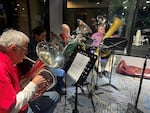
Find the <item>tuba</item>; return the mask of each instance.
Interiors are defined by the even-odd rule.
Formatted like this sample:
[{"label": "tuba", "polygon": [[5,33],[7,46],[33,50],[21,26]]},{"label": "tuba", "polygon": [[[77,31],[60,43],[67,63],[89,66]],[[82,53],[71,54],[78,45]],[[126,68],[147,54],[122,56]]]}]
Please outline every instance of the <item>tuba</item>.
[{"label": "tuba", "polygon": [[124,26],[124,22],[120,19],[116,17],[114,17],[114,20],[108,31],[106,33],[104,37],[105,38],[103,39],[108,38],[113,35],[113,34],[118,28],[119,30],[119,26],[120,28],[123,24]]},{"label": "tuba", "polygon": [[[103,40],[106,38],[110,38],[115,32],[115,31],[119,29],[119,26],[120,28],[123,24],[124,26],[124,22],[120,19],[116,17],[114,17],[114,20],[112,24],[109,29],[104,36]],[[100,54],[101,52],[101,57],[105,58],[106,57],[110,55],[111,51],[107,50],[101,50]],[[99,51],[99,50],[98,49],[98,51]]]},{"label": "tuba", "polygon": [[[46,83],[41,84],[36,92],[33,96],[31,100],[35,99],[36,98],[42,94],[46,91],[50,89],[55,86],[56,82],[56,77],[50,70],[50,68],[58,68],[63,66],[64,64],[64,58],[62,54],[58,51],[56,50],[58,49],[52,46],[48,42],[44,41],[43,41],[39,43],[38,43],[36,47],[36,52],[39,58],[37,61],[35,61],[25,56],[24,60],[25,59],[26,59],[33,63],[34,64],[30,70],[26,75],[24,80],[23,80],[21,84],[22,84],[22,87],[25,87],[26,85],[32,78],[33,73],[37,71],[38,69],[43,77],[44,76],[45,79],[46,77]],[[42,67],[41,71],[39,68],[44,64],[47,66],[43,69]]]}]

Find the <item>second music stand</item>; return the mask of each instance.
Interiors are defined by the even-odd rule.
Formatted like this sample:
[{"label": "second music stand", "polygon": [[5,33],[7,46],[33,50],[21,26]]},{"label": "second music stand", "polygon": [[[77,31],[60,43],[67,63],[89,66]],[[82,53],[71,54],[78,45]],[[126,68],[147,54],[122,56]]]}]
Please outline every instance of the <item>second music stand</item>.
[{"label": "second music stand", "polygon": [[103,43],[107,48],[107,49],[111,51],[112,58],[111,63],[111,70],[110,74],[109,83],[107,83],[100,86],[107,86],[108,85],[112,87],[117,90],[119,90],[117,87],[111,84],[112,75],[112,71],[114,62],[114,51],[117,50],[124,50],[125,46],[126,46],[128,41],[127,40],[126,38],[121,38],[115,37],[117,38],[113,37],[115,38],[106,38]]}]

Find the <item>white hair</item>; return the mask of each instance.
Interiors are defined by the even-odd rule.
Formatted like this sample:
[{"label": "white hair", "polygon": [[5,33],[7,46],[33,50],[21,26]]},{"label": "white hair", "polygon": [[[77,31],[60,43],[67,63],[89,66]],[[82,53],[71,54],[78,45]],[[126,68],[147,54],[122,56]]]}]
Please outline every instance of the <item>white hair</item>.
[{"label": "white hair", "polygon": [[65,24],[62,24],[61,28],[61,32],[65,34],[70,36],[70,29],[69,25]]},{"label": "white hair", "polygon": [[12,29],[8,30],[2,33],[2,35],[0,37],[0,45],[4,47],[7,47],[11,45],[12,44],[16,44],[21,46],[26,43],[29,43],[29,37],[23,33],[23,32]]},{"label": "white hair", "polygon": [[62,27],[62,31],[69,30],[70,30],[70,29],[69,25],[65,24],[62,24],[61,29]]}]

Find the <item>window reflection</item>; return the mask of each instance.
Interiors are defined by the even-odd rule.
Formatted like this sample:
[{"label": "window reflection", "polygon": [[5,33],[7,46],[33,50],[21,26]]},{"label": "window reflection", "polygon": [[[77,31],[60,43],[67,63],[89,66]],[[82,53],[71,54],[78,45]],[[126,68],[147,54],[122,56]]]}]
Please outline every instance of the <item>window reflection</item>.
[{"label": "window reflection", "polygon": [[20,30],[27,34],[29,37],[31,34],[31,32],[33,28],[39,25],[44,25],[47,30],[49,31],[49,1],[47,0],[13,0],[0,0],[0,33],[1,33],[6,29],[12,28]]},{"label": "window reflection", "polygon": [[141,53],[137,54],[135,52],[140,50],[139,48],[135,48],[133,47],[134,45],[133,43],[137,30],[141,30],[141,37],[143,38],[142,41],[141,45],[140,46],[144,49],[141,49],[143,55],[143,51],[147,52],[147,47],[145,47],[145,45],[149,46],[150,42],[150,36],[149,38],[150,31],[150,27],[149,29],[150,23],[150,0],[139,0],[138,8],[137,5],[137,0],[101,0],[100,3],[96,3],[100,1],[96,0],[93,0],[91,3],[91,0],[80,0],[82,1],[74,0],[67,0],[67,10],[64,14],[69,16],[65,17],[65,21],[70,25],[72,30],[74,30],[77,26],[76,19],[78,18],[82,19],[88,24],[90,24],[91,19],[95,18],[99,15],[101,15],[105,17],[110,25],[113,21],[114,17],[117,17],[124,21],[126,23],[121,27],[119,28],[119,32],[121,36],[126,38],[129,40],[128,49],[129,47],[128,54],[131,55],[135,54],[138,56],[142,56]]}]

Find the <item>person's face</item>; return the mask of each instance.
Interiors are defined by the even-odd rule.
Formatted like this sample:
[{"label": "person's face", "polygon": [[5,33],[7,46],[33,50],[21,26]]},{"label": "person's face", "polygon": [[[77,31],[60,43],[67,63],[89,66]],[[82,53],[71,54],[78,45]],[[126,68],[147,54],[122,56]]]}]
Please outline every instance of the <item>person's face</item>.
[{"label": "person's face", "polygon": [[99,26],[98,29],[98,33],[103,34],[105,34],[105,27],[103,26]]},{"label": "person's face", "polygon": [[26,54],[27,56],[28,52],[28,43],[27,43],[22,46],[20,46],[16,45],[16,47],[18,50],[19,51],[15,54],[18,56],[17,59],[17,63],[23,62],[22,61]]},{"label": "person's face", "polygon": [[36,41],[39,42],[46,40],[46,37],[47,33],[45,32],[41,33],[40,35],[36,35]]},{"label": "person's face", "polygon": [[69,35],[70,35],[70,28],[68,26],[66,29],[66,34]]},{"label": "person's face", "polygon": [[26,54],[28,54],[28,48],[27,50],[28,46],[28,43],[26,43],[22,46],[20,46],[16,44],[13,44],[9,46],[9,55],[12,60],[14,64],[18,64],[18,63],[22,62],[22,61]]},{"label": "person's face", "polygon": [[62,33],[66,35],[66,36],[70,35],[70,27],[68,26],[64,26],[62,30]]}]

